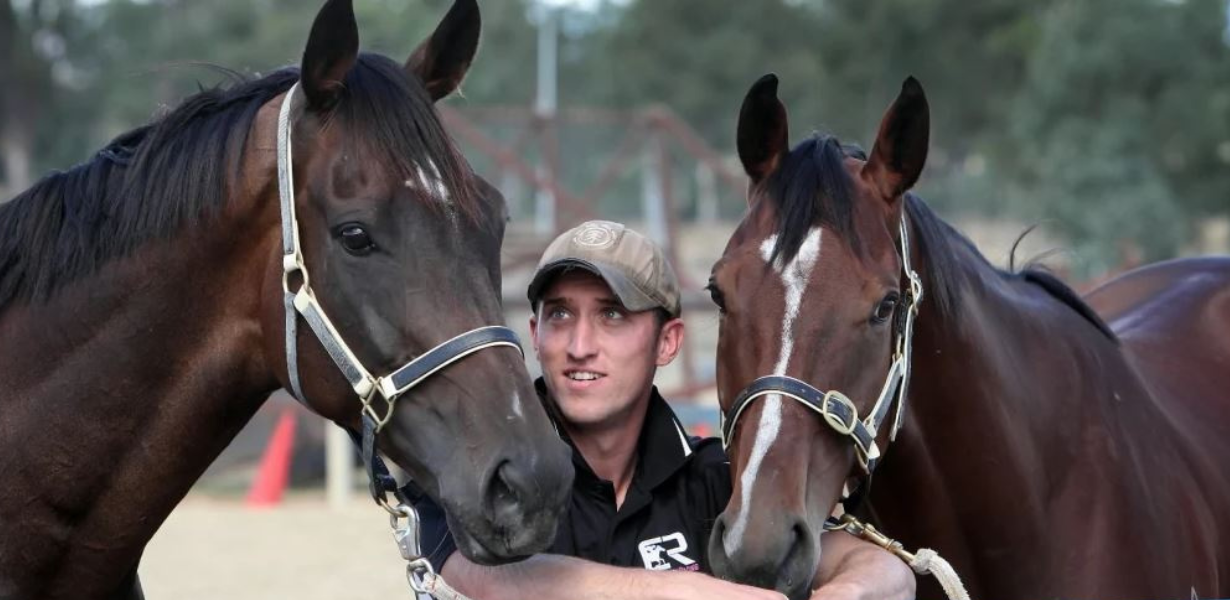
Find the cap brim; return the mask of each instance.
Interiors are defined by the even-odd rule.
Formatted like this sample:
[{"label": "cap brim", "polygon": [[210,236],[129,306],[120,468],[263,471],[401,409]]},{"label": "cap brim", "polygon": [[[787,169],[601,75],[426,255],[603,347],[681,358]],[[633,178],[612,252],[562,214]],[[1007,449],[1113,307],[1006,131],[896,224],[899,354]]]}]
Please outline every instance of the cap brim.
[{"label": "cap brim", "polygon": [[642,291],[618,270],[598,263],[572,258],[554,261],[540,268],[529,285],[527,295],[532,306],[536,305],[552,280],[557,276],[572,269],[583,269],[596,275],[604,280],[626,309],[633,312],[638,312],[661,307],[660,303],[654,300]]}]

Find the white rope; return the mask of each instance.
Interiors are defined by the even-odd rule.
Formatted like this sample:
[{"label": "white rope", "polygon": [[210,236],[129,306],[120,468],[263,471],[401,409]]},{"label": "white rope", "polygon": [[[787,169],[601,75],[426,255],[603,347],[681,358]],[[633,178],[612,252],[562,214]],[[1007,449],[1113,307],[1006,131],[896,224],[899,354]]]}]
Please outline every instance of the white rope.
[{"label": "white rope", "polygon": [[908,564],[916,573],[921,575],[930,574],[935,577],[950,600],[971,600],[969,595],[958,575],[950,564],[933,550],[928,548],[924,548],[919,550]]},{"label": "white rope", "polygon": [[824,525],[827,531],[844,531],[856,537],[881,547],[907,564],[916,574],[923,575],[929,574],[936,578],[949,600],[970,600],[970,597],[954,568],[933,549],[924,548],[915,553],[907,552],[901,543],[885,535],[872,525],[864,522],[848,513],[843,513],[835,522],[831,519]]},{"label": "white rope", "polygon": [[471,600],[470,598],[453,588],[440,576],[432,572],[427,572],[420,575],[421,579],[422,592],[419,595],[427,594],[436,600]]}]

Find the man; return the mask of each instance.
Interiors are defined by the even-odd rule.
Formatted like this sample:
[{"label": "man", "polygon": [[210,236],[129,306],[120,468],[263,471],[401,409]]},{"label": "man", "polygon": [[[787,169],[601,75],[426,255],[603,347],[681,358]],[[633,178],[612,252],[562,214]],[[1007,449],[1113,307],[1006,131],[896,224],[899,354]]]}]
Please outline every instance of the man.
[{"label": "man", "polygon": [[[425,534],[423,545],[437,570],[461,592],[483,600],[522,598],[736,599],[782,599],[779,593],[725,582],[709,576],[705,552],[713,522],[727,504],[732,488],[730,468],[718,439],[689,439],[668,405],[653,385],[656,369],[674,361],[684,336],[677,279],[662,251],[646,237],[615,222],[590,221],[560,235],[546,250],[527,292],[534,311],[530,324],[532,343],[544,375],[536,383],[540,398],[573,451],[576,474],[571,498],[550,554],[537,555],[519,563],[495,567],[478,566],[457,553],[440,510],[424,498],[418,501]],[[825,582],[812,599],[859,598],[905,599],[914,596],[914,575],[902,562],[879,548],[841,532],[826,533],[817,580]]]}]

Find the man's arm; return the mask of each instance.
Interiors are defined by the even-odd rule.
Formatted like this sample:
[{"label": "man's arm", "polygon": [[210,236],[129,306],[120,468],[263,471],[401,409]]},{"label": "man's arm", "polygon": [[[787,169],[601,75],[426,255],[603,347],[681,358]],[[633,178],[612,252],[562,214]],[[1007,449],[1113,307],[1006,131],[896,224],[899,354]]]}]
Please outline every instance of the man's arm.
[{"label": "man's arm", "polygon": [[777,592],[730,583],[697,572],[681,571],[651,571],[638,568],[615,567],[566,556],[543,554],[534,556],[522,562],[494,567],[476,565],[458,553],[453,553],[446,561],[442,574],[450,585],[476,600],[634,600],[784,600],[784,596]]},{"label": "man's arm", "polygon": [[916,581],[913,571],[901,560],[880,547],[859,539],[844,531],[833,531],[822,534],[821,558],[813,585],[818,587],[811,596],[811,600],[909,600],[915,597]]}]

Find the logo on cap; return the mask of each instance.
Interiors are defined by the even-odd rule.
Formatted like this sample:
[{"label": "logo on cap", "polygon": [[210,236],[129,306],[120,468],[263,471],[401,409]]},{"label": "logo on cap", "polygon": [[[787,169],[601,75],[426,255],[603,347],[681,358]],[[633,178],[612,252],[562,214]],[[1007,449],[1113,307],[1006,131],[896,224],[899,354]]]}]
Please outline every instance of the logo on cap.
[{"label": "logo on cap", "polygon": [[608,226],[596,223],[590,223],[576,232],[573,237],[573,242],[578,245],[593,248],[604,248],[609,247],[614,244],[616,236],[614,231]]}]

